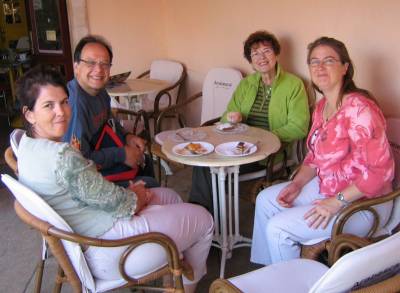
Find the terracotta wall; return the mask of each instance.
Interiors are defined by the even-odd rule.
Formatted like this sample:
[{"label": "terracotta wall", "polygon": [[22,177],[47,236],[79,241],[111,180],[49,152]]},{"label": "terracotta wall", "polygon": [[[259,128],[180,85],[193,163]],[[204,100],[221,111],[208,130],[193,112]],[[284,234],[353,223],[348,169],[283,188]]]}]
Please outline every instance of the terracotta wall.
[{"label": "terracotta wall", "polygon": [[164,1],[160,0],[87,0],[88,21],[90,33],[102,35],[111,43],[114,53],[114,57],[112,70],[112,74],[130,70],[133,70],[133,76],[137,76],[148,68],[152,60],[156,58],[167,58],[166,51],[167,42],[165,40],[165,18]]},{"label": "terracotta wall", "polygon": [[[307,81],[308,71],[306,64],[306,45],[320,35],[332,36],[345,42],[356,67],[356,80],[359,86],[369,89],[376,95],[387,116],[400,116],[400,40],[398,11],[400,11],[400,0],[338,0],[334,1],[308,0],[295,1],[289,0],[161,0],[113,0],[88,0],[89,31],[105,35],[112,43],[116,54],[113,71],[117,72],[132,69],[137,73],[155,58],[165,57],[182,61],[187,67],[189,76],[185,91],[188,95],[201,88],[202,81],[208,69],[218,66],[229,66],[237,68],[246,73],[251,72],[251,68],[242,56],[242,44],[247,35],[258,29],[266,29],[276,34],[283,46],[280,61],[286,69],[299,75]],[[199,109],[197,105],[189,109],[194,124],[199,120]]]}]

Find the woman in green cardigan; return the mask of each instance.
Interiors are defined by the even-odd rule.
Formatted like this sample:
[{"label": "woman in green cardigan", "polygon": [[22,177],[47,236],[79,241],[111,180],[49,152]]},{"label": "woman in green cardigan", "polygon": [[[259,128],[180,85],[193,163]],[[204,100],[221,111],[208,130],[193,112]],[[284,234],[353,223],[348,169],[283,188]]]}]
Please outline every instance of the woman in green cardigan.
[{"label": "woman in green cardigan", "polygon": [[[307,95],[303,83],[300,78],[283,70],[278,62],[280,51],[280,44],[274,35],[266,31],[256,31],[249,36],[244,44],[244,56],[256,72],[241,81],[234,93],[221,120],[236,123],[241,121],[251,126],[259,127],[270,131],[277,135],[281,141],[289,143],[304,138],[308,132],[310,115]],[[193,168],[192,187],[189,197],[190,202],[197,203],[212,211],[211,177],[208,168],[200,167]],[[266,167],[258,162],[240,167],[241,174],[259,170]]]}]

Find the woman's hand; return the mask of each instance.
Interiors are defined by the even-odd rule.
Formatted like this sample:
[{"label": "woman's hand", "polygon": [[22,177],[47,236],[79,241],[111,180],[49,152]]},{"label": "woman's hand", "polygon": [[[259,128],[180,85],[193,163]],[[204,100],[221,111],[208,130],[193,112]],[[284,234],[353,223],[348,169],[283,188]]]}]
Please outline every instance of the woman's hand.
[{"label": "woman's hand", "polygon": [[277,198],[277,202],[283,207],[288,208],[292,207],[293,202],[297,197],[302,189],[298,183],[292,181],[291,183],[281,190]]},{"label": "woman's hand", "polygon": [[343,205],[340,201],[333,197],[314,201],[315,206],[311,209],[304,215],[304,219],[308,221],[308,226],[314,229],[318,229],[320,227],[323,229],[325,229],[332,218],[335,215],[342,209]]},{"label": "woman's hand", "polygon": [[242,116],[240,112],[228,112],[226,118],[227,116],[227,121],[231,123],[238,123],[242,121]]},{"label": "woman's hand", "polygon": [[153,196],[153,194],[151,190],[145,187],[145,183],[141,180],[134,183],[131,180],[128,188],[134,192],[135,192],[136,196],[137,196],[137,200],[135,212],[136,213],[143,209],[151,200]]}]

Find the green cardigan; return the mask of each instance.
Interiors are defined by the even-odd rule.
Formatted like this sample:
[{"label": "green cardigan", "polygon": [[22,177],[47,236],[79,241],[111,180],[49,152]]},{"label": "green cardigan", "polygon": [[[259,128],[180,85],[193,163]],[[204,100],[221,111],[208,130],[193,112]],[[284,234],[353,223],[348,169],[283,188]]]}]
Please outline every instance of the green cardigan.
[{"label": "green cardigan", "polygon": [[[272,93],[269,105],[269,121],[270,131],[277,135],[282,142],[289,142],[303,138],[308,134],[310,116],[307,95],[302,81],[294,75],[283,71],[278,64],[277,71],[277,75],[272,85]],[[233,111],[242,113],[245,122],[256,97],[261,77],[261,73],[255,73],[242,80],[236,89],[221,120],[225,122],[227,113]]]}]

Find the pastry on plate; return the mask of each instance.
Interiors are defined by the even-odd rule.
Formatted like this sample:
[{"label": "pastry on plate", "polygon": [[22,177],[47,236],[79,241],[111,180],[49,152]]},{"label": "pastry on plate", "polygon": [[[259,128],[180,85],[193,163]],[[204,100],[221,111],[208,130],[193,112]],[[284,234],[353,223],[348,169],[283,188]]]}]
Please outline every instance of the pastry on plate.
[{"label": "pastry on plate", "polygon": [[238,143],[235,148],[236,148],[236,149],[239,153],[243,154],[245,150],[245,142],[238,142]]}]

